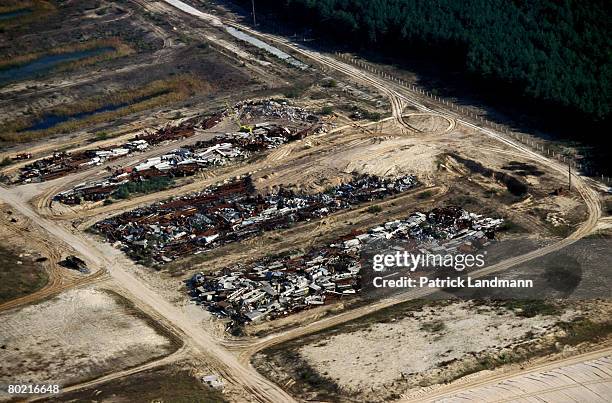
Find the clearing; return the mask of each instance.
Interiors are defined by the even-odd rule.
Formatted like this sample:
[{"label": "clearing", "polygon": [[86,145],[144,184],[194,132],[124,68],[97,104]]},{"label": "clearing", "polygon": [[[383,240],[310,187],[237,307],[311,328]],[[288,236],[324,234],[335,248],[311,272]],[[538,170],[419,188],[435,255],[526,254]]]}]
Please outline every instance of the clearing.
[{"label": "clearing", "polygon": [[[173,336],[164,331],[150,319],[132,307],[123,297],[106,290],[91,288],[69,290],[53,299],[20,309],[7,312],[0,316],[0,383],[17,383],[59,384],[65,386],[82,382],[117,370],[136,366],[169,354],[177,349],[178,345]],[[6,396],[4,390],[0,397]]]}]

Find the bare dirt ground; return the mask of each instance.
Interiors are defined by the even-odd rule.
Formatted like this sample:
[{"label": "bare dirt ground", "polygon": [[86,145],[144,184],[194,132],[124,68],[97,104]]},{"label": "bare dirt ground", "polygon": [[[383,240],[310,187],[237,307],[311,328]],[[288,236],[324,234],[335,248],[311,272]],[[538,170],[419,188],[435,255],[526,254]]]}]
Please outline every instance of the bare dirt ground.
[{"label": "bare dirt ground", "polygon": [[[484,355],[506,343],[518,344],[531,331],[539,340],[558,330],[550,320],[561,316],[523,318],[515,312],[479,311],[477,306],[461,305],[454,316],[450,308],[439,308],[449,323],[440,328],[431,312],[376,325],[377,333],[356,329],[361,338],[355,341],[335,328],[329,342],[354,342],[367,354],[345,354],[350,360],[321,363],[336,352],[304,337],[387,308],[393,310],[399,301],[385,301],[349,309],[344,304],[312,311],[250,329],[246,338],[229,339],[208,313],[188,303],[182,281],[196,271],[214,269],[274,253],[319,245],[354,228],[363,228],[431,206],[454,204],[473,211],[502,216],[511,224],[504,236],[532,234],[534,238],[554,238],[551,243],[502,262],[497,271],[558,249],[592,232],[601,214],[598,195],[578,177],[571,191],[558,192],[565,183],[565,167],[489,129],[483,129],[451,110],[424,102],[422,97],[329,56],[294,45],[282,38],[258,34],[245,27],[239,27],[311,63],[319,71],[307,73],[291,68],[250,45],[228,38],[218,17],[190,10],[187,14],[168,3],[184,7],[179,1],[135,1],[115,2],[127,27],[141,24],[148,42],[158,46],[119,60],[114,60],[3,88],[0,107],[18,117],[29,103],[41,110],[60,103],[98,94],[96,85],[122,89],[131,80],[189,70],[217,85],[218,91],[199,95],[179,104],[165,106],[91,128],[86,128],[40,143],[17,146],[3,156],[32,147],[38,157],[66,147],[85,147],[99,129],[124,138],[137,130],[176,120],[176,112],[189,116],[223,107],[228,102],[263,96],[284,97],[316,111],[327,106],[340,111],[328,119],[343,129],[281,147],[250,163],[204,175],[176,189],[80,211],[57,209],[49,201],[55,192],[98,171],[85,171],[64,180],[0,190],[0,197],[24,215],[10,233],[40,243],[60,257],[69,251],[83,257],[101,277],[87,277],[86,282],[107,279],[109,287],[125,290],[131,301],[161,323],[177,331],[191,350],[192,375],[220,374],[227,382],[227,397],[236,401],[292,401],[287,391],[303,397],[302,383],[309,381],[331,397],[338,392],[336,380],[376,398],[383,396],[367,390],[369,380],[343,377],[363,364],[376,368],[388,383],[398,380],[369,355],[376,352],[362,341],[377,334],[394,359],[395,371],[424,369],[434,380],[437,368],[425,368],[416,361],[401,361],[412,340],[420,353],[440,364],[446,354],[457,363],[474,352],[464,342],[464,333],[483,329],[469,324],[492,323],[488,331],[473,335]],[[260,192],[282,185],[309,192],[340,182],[354,172],[394,175],[401,173],[415,173],[426,186],[407,195],[379,203],[381,213],[366,213],[366,206],[236,244],[204,256],[186,258],[158,272],[133,264],[120,251],[81,231],[103,217],[169,197],[180,195],[251,171]],[[134,383],[153,384],[162,381],[138,373],[175,360],[142,363],[168,353],[171,343],[145,320],[132,317],[113,299],[94,287],[65,291],[81,282],[70,273],[60,272],[52,293],[34,293],[28,304],[64,292],[52,300],[7,312],[1,326],[22,352],[26,350],[50,366],[28,361],[20,368],[17,351],[6,349],[0,374],[53,380],[50,368],[64,377],[62,382],[77,383],[106,372],[101,381],[114,383],[100,392],[104,399],[122,401],[118,389],[133,390]],[[257,373],[249,364],[252,354],[292,338],[307,346],[312,368],[279,385]],[[354,106],[393,117],[373,125],[346,117]],[[527,187],[525,194],[514,195],[500,175],[510,175]],[[82,385],[90,394],[75,397],[97,399],[99,381],[91,380]],[[339,83],[334,89],[316,83],[331,73]],[[436,337],[456,348],[452,353],[435,346]],[[95,24],[96,9],[88,10],[86,24]],[[71,32],[51,32],[50,38],[64,39]],[[343,373],[325,375],[326,367]],[[53,92],[61,93],[57,98],[43,99]],[[397,344],[389,344],[384,336],[393,337]],[[599,229],[609,228],[608,222],[600,222]],[[74,15],[68,20],[77,24],[80,19]],[[151,400],[164,395],[151,393]],[[89,350],[89,358],[78,355]],[[581,313],[577,307],[569,316]],[[101,1],[101,9],[111,4]]]},{"label": "bare dirt ground", "polygon": [[60,397],[47,399],[44,401],[55,402],[77,401],[82,402],[96,402],[129,403],[138,401],[181,402],[194,402],[199,401],[211,403],[228,402],[222,392],[216,391],[203,384],[198,377],[209,375],[210,373],[202,372],[202,368],[197,368],[192,364],[185,362],[180,362],[153,369],[127,377],[107,382],[94,387],[64,394]]},{"label": "bare dirt ground", "polygon": [[565,309],[559,309],[540,301],[490,304],[485,303],[437,301],[423,306],[417,305],[407,311],[396,309],[385,316],[373,315],[369,320],[365,318],[305,339],[267,350],[254,357],[254,365],[274,379],[300,393],[303,398],[338,398],[342,401],[388,401],[426,386],[445,383],[468,374],[527,359],[533,356],[562,350],[568,353],[575,348],[566,336],[572,332],[567,325],[586,318],[609,327],[609,315],[612,308],[609,304],[583,303]]},{"label": "bare dirt ground", "polygon": [[[396,320],[392,319],[390,323],[377,323],[366,329],[322,338],[318,343],[304,346],[298,351],[308,363],[320,373],[337,374],[335,380],[341,388],[351,392],[358,392],[390,384],[399,379],[417,375],[424,378],[436,370],[442,363],[456,361],[471,353],[481,352],[494,346],[510,345],[523,340],[527,333],[533,337],[540,337],[558,320],[567,320],[575,316],[576,312],[567,312],[560,317],[546,317],[521,318],[511,312],[492,312],[486,308],[479,308],[468,302],[442,307],[426,308],[407,318]],[[354,348],[355,354],[349,354],[342,346],[350,346]]]},{"label": "bare dirt ground", "polygon": [[[19,383],[58,384],[65,386],[85,381],[116,370],[138,365],[169,354],[179,348],[176,340],[129,306],[127,300],[106,290],[93,288],[83,288],[68,291],[53,299],[15,311],[10,311],[1,315],[0,335],[0,377],[2,384]],[[1,397],[7,397],[3,389]]]},{"label": "bare dirt ground", "polygon": [[13,244],[8,248],[4,245],[0,245],[0,304],[29,294],[44,287],[48,280],[48,276],[40,257],[36,257],[33,252],[18,251]]}]

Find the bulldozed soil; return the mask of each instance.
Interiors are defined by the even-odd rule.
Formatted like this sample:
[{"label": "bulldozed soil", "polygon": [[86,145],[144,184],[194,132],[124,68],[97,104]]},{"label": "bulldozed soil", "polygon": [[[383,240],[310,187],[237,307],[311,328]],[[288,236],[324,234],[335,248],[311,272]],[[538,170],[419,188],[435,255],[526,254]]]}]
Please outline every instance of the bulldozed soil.
[{"label": "bulldozed soil", "polygon": [[[28,383],[69,385],[82,382],[112,372],[141,364],[170,354],[180,346],[180,342],[133,307],[123,297],[102,289],[92,288],[82,288],[68,291],[50,300],[2,314],[0,344],[0,378],[3,384]],[[3,389],[1,397],[7,397]]]},{"label": "bulldozed soil", "polygon": [[562,350],[567,353],[585,340],[574,336],[586,333],[585,324],[597,330],[599,337],[606,338],[612,329],[609,317],[612,306],[608,303],[585,302],[569,307],[554,302],[534,301],[485,302],[481,301],[452,302],[448,301],[416,301],[388,311],[384,314],[380,312],[329,330],[264,351],[253,358],[254,365],[277,383],[289,388],[304,399],[317,399],[343,401],[386,401],[397,398],[410,390],[448,382],[472,373],[527,360],[534,357]]}]

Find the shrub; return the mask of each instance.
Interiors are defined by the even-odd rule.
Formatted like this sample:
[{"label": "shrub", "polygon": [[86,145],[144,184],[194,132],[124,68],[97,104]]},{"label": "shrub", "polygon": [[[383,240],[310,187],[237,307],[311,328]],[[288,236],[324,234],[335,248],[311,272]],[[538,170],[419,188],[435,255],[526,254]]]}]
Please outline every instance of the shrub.
[{"label": "shrub", "polygon": [[382,207],[378,205],[372,205],[367,208],[367,212],[373,214],[382,212]]},{"label": "shrub", "polygon": [[332,107],[330,106],[324,106],[321,110],[321,114],[324,115],[330,115],[334,112]]}]

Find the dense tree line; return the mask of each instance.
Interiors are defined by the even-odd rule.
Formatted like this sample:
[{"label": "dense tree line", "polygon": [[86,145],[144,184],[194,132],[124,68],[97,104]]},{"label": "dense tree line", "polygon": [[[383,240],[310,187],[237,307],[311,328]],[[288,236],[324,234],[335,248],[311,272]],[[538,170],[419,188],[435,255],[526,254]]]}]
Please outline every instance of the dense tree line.
[{"label": "dense tree line", "polygon": [[489,80],[502,82],[530,98],[574,109],[595,120],[606,120],[610,117],[611,79],[612,74],[610,36],[611,31],[610,12],[612,2],[605,0],[580,1],[575,0],[304,0],[257,0],[258,7],[279,10],[285,15],[328,36],[342,41],[410,54],[411,50],[418,51],[443,52],[459,60],[467,71]]}]

